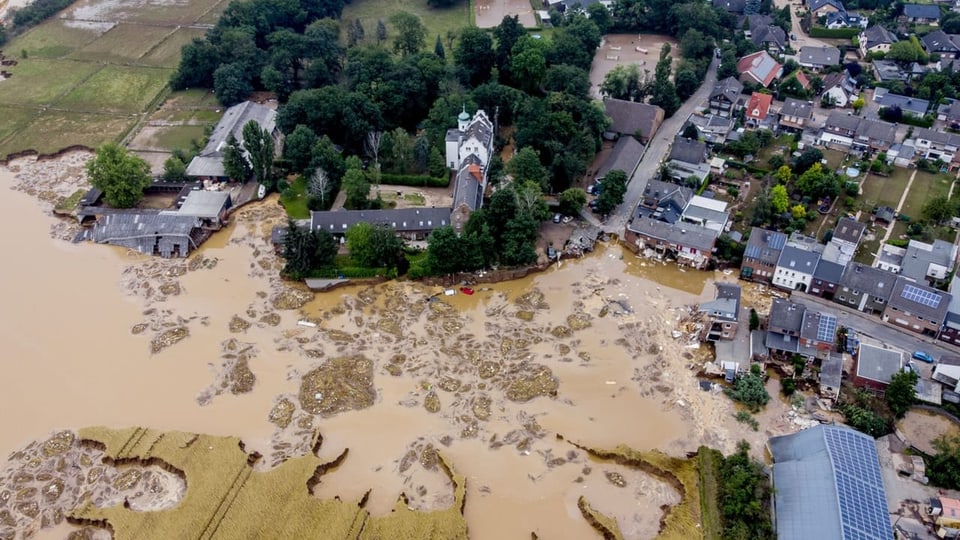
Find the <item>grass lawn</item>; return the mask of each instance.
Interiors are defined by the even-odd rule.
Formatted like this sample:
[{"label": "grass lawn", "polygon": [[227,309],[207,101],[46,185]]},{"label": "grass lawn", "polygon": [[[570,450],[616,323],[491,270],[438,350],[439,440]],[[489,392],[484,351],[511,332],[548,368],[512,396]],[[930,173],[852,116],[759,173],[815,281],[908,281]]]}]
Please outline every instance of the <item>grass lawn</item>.
[{"label": "grass lawn", "polygon": [[164,104],[164,109],[184,109],[203,108],[218,109],[222,108],[217,101],[213,91],[202,89],[189,89],[191,90],[176,91],[171,93]]},{"label": "grass lawn", "polygon": [[793,135],[783,135],[773,140],[765,147],[761,149],[755,161],[752,165],[762,168],[770,168],[767,161],[774,155],[781,155],[786,163],[789,163],[791,156],[791,148],[794,143]]},{"label": "grass lawn", "polygon": [[144,55],[139,58],[139,63],[146,65],[175,68],[179,65],[182,47],[196,38],[203,38],[207,30],[194,28],[180,28],[168,36],[162,41],[158,43]]},{"label": "grass lawn", "polygon": [[863,204],[862,208],[868,214],[873,207],[885,205],[896,208],[913,171],[904,168],[896,167],[888,177],[879,176],[874,174],[868,174],[862,184],[862,194],[860,198]]},{"label": "grass lawn", "polygon": [[94,41],[71,55],[73,59],[94,61],[106,63],[135,63],[142,56],[158,45],[175,31],[168,27],[149,26],[120,23]]},{"label": "grass lawn", "polygon": [[8,145],[4,144],[8,138],[22,130],[28,124],[38,115],[38,110],[31,108],[25,108],[10,106],[2,106],[0,109],[0,115],[4,120],[0,124],[0,149],[5,149],[0,154],[1,158],[12,151],[6,150]]},{"label": "grass lawn", "polygon": [[697,459],[697,467],[699,475],[699,483],[701,514],[703,526],[703,538],[720,538],[722,534],[722,519],[719,507],[719,478],[722,456],[718,451],[709,449],[705,447],[701,447],[698,452]]},{"label": "grass lawn", "polygon": [[102,67],[96,64],[66,60],[27,59],[8,69],[13,75],[3,82],[3,90],[0,94],[0,104],[29,105],[45,105],[53,101]]},{"label": "grass lawn", "polygon": [[199,142],[203,140],[205,128],[204,126],[176,126],[164,128],[157,133],[151,139],[151,146],[171,150],[178,149],[189,150],[194,140]]},{"label": "grass lawn", "polygon": [[293,219],[306,219],[310,217],[310,213],[307,204],[308,200],[307,189],[307,180],[302,176],[298,176],[296,180],[292,183],[289,188],[281,193],[280,200],[286,210],[289,217]]},{"label": "grass lawn", "polygon": [[947,174],[934,174],[919,171],[918,170],[900,213],[906,215],[915,220],[922,218],[922,209],[925,202],[933,198],[940,196],[945,196],[948,194],[953,177]]},{"label": "grass lawn", "polygon": [[100,112],[114,112],[131,113],[143,111],[157,96],[167,84],[171,71],[166,69],[108,65],[78,86],[57,102],[58,107],[79,111]]},{"label": "grass lawn", "polygon": [[94,41],[113,26],[113,23],[78,23],[56,19],[51,19],[19,36],[7,45],[7,52],[16,56],[19,61],[23,59],[22,52],[27,51],[27,58],[61,58],[82,47]]},{"label": "grass lawn", "polygon": [[870,241],[862,241],[857,251],[854,258],[856,261],[866,265],[872,265],[874,261],[876,253],[878,253],[880,246],[880,239],[883,233],[882,229],[878,229],[876,238]]},{"label": "grass lawn", "polygon": [[847,155],[847,153],[841,151],[826,149],[820,149],[824,157],[827,161],[827,168],[830,170],[835,170],[839,167],[843,160]]},{"label": "grass lawn", "polygon": [[[435,8],[429,7],[426,0],[354,0],[344,6],[341,20],[346,24],[359,18],[364,28],[366,43],[376,43],[376,22],[381,19],[386,24],[388,32],[388,46],[392,47],[392,40],[396,32],[389,20],[390,16],[400,11],[404,11],[418,15],[427,29],[425,49],[433,51],[436,35],[440,35],[447,48],[446,36],[448,31],[458,31],[470,24],[470,2],[459,2],[454,6],[447,8]],[[447,50],[448,58],[452,58],[452,51]],[[345,28],[341,35],[346,36]]]},{"label": "grass lawn", "polygon": [[0,145],[0,154],[4,155],[25,149],[34,149],[41,153],[51,153],[69,146],[79,144],[95,147],[105,142],[114,141],[132,127],[136,119],[128,115],[112,115],[57,111],[50,110],[42,113],[16,136]]}]

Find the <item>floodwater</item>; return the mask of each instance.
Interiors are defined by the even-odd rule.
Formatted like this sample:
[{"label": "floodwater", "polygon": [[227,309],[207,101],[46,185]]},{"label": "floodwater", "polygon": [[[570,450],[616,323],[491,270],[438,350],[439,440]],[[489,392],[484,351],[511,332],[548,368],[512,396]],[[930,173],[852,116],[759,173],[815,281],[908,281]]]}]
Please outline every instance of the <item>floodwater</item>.
[{"label": "floodwater", "polygon": [[[0,430],[0,457],[60,430],[99,425],[114,427],[138,426],[242,437],[249,450],[263,453],[267,467],[303,448],[307,425],[322,432],[321,457],[332,459],[349,447],[349,458],[316,487],[316,496],[357,500],[372,489],[367,508],[374,514],[389,513],[402,491],[415,509],[441,508],[453,502],[448,480],[429,457],[433,449],[441,451],[468,480],[466,515],[472,538],[590,537],[594,534],[575,506],[583,494],[597,510],[615,517],[627,538],[655,536],[662,506],[680,501],[671,487],[641,472],[591,460],[567,441],[603,449],[625,444],[640,450],[658,448],[677,456],[704,443],[730,450],[738,437],[728,404],[697,392],[689,353],[668,337],[681,306],[711,297],[710,275],[647,262],[614,245],[519,281],[476,287],[476,295],[435,296],[443,290],[409,282],[350,287],[319,295],[290,290],[276,278],[279,263],[267,242],[270,226],[282,219],[274,198],[238,211],[233,224],[187,261],[164,261],[105,246],[71,244],[50,236],[67,236],[45,202],[10,187],[26,185],[0,167],[0,218],[6,256],[1,284],[0,338],[5,345],[0,382],[0,410],[5,411],[5,429]],[[370,380],[349,381],[376,393],[371,405],[338,400],[332,413],[312,414],[305,409],[326,404],[340,388],[335,373],[323,389],[301,386],[307,372],[330,370],[338,357],[363,357],[373,366]],[[281,398],[293,421],[287,428],[270,422],[271,411]],[[37,537],[62,538],[70,528],[61,524]],[[296,324],[305,318],[318,323],[316,328]],[[26,187],[37,194],[53,185]],[[18,170],[30,172],[29,159]]]}]

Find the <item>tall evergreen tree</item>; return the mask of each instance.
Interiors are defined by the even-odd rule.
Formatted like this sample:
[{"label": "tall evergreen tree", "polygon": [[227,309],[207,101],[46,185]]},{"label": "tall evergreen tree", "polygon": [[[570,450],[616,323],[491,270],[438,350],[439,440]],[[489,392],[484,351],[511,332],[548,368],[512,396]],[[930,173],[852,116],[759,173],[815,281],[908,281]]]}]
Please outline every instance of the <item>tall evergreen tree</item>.
[{"label": "tall evergreen tree", "polygon": [[438,33],[435,44],[434,54],[441,59],[445,59],[445,50],[440,36]]}]

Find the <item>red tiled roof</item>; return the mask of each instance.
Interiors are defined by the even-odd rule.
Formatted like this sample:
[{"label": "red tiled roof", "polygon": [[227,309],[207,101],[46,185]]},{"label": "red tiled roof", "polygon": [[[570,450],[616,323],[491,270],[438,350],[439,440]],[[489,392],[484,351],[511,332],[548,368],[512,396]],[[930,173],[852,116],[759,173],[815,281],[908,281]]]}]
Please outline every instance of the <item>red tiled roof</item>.
[{"label": "red tiled roof", "polygon": [[754,92],[750,98],[746,110],[746,116],[749,118],[754,118],[760,120],[764,120],[766,117],[773,100],[773,96],[769,94],[765,94]]},{"label": "red tiled roof", "polygon": [[810,88],[810,82],[807,76],[801,71],[796,71],[796,79],[806,91]]}]

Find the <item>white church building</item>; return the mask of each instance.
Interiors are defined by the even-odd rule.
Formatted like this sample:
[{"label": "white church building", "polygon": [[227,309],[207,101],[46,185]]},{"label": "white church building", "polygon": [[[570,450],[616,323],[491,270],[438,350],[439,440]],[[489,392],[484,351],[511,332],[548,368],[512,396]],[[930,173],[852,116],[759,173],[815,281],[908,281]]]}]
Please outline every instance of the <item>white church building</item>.
[{"label": "white church building", "polygon": [[446,165],[455,172],[453,202],[451,224],[459,233],[472,212],[481,206],[487,183],[489,162],[493,152],[494,125],[483,110],[478,110],[472,117],[464,110],[458,116],[458,127],[447,131],[445,142]]}]

